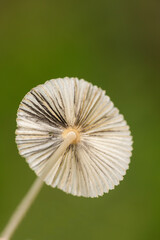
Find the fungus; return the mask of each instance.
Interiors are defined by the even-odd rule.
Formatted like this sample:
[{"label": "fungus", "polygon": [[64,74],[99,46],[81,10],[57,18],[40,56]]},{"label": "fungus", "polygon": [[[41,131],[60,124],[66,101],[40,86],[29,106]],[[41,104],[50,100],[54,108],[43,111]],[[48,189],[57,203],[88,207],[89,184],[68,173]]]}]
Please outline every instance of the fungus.
[{"label": "fungus", "polygon": [[49,81],[32,89],[23,99],[19,107],[17,115],[17,120],[16,141],[20,155],[24,157],[32,170],[35,172],[38,177],[19,207],[15,212],[8,225],[2,234],[3,238],[8,240],[23,217],[41,188],[44,182],[52,187],[56,187],[67,193],[77,196],[89,197],[94,198],[102,195],[115,187],[123,178],[129,165],[132,147],[132,137],[128,126],[122,115],[102,89],[87,82],[82,79],[72,78],[65,77]]}]

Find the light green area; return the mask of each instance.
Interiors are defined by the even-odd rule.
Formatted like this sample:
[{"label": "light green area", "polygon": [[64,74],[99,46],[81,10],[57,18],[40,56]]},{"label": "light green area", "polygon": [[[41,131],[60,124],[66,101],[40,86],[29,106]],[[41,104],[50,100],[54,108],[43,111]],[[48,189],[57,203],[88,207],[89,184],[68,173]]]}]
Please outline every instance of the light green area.
[{"label": "light green area", "polygon": [[19,156],[15,142],[16,112],[20,101],[31,88],[52,78],[70,76],[77,76],[93,83],[103,88],[124,115],[132,131],[134,142],[134,149],[131,163],[124,180],[116,189],[97,199],[88,199],[75,197],[62,192],[62,191],[45,186],[14,236],[12,240],[73,240],[99,240],[103,239],[114,240],[160,240],[160,159],[159,152],[160,134],[160,121],[159,102],[160,72],[159,64],[160,50],[160,34],[159,1],[136,1],[118,0],[90,1],[86,0],[78,1],[65,0],[57,1],[46,0],[6,1],[2,0],[0,4],[0,109],[0,127],[1,131],[0,150],[1,155],[0,166],[0,229],[2,229],[11,214],[35,178],[35,174],[30,170],[24,159]]}]

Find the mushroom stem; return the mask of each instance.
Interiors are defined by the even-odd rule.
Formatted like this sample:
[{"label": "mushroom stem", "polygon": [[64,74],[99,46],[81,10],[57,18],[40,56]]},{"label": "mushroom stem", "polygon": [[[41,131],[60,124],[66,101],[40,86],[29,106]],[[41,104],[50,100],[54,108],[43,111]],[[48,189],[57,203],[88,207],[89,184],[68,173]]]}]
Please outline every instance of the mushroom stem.
[{"label": "mushroom stem", "polygon": [[52,166],[65,151],[69,145],[75,141],[77,136],[76,135],[74,131],[70,131],[65,137],[64,141],[63,142],[53,155],[49,160],[46,167],[45,168],[43,173],[42,174],[41,178],[38,177],[32,185],[31,187],[25,196],[20,203],[11,217],[9,221],[1,234],[0,240],[9,240],[12,236],[23,218],[26,214],[29,208],[34,201],[36,197],[40,191],[44,183],[42,179],[44,179],[47,175],[51,169]]},{"label": "mushroom stem", "polygon": [[15,210],[9,221],[1,234],[1,236],[0,240],[9,240],[18,226],[21,221],[25,215],[27,211],[40,191],[43,185],[43,181],[38,177],[36,179],[25,196],[22,200],[18,206]]}]

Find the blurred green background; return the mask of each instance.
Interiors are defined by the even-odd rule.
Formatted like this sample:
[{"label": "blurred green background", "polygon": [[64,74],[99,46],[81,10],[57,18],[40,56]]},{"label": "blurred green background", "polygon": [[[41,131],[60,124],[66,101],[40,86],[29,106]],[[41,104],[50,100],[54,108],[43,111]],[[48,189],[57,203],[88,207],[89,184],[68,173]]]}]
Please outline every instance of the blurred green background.
[{"label": "blurred green background", "polygon": [[0,145],[1,158],[0,163],[0,231],[4,226],[11,214],[34,180],[35,176],[23,159],[19,156],[15,142],[16,112],[20,102],[24,96],[31,88],[52,78],[71,76],[82,78],[103,88],[123,114],[131,127],[134,140],[134,149],[131,163],[123,182],[114,190],[96,199],[88,199],[75,197],[58,190],[45,186],[15,234],[12,240],[50,240],[55,239],[60,240],[64,239],[69,240],[105,239],[114,240],[143,240],[160,240],[160,159],[159,155],[160,129],[159,95],[160,79],[160,1],[138,0],[133,1],[121,0],[114,0],[95,1],[83,0],[79,1],[73,0],[64,1],[38,0],[16,1],[0,0],[0,123],[1,134]]}]

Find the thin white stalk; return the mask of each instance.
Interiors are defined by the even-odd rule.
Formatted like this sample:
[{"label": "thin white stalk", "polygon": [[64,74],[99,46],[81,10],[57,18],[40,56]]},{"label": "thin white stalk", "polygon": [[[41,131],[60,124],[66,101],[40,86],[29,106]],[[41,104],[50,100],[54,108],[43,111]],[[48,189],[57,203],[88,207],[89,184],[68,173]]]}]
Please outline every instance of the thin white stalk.
[{"label": "thin white stalk", "polygon": [[0,240],[9,240],[12,236],[20,223],[27,212],[29,208],[33,202],[40,191],[43,185],[43,180],[51,169],[53,165],[58,159],[65,151],[68,146],[76,139],[76,135],[75,132],[71,131],[66,135],[66,137],[63,142],[54,154],[49,160],[47,166],[46,166],[42,175],[41,178],[38,177],[33,184],[25,196],[20,203],[11,217],[9,221],[1,234]]}]

